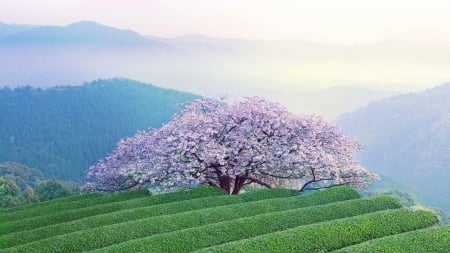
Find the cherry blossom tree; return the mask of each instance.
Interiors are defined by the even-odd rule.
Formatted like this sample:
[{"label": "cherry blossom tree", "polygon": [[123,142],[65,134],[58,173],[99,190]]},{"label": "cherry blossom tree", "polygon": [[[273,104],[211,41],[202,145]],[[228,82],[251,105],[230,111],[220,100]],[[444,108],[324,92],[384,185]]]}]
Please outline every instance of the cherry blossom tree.
[{"label": "cherry blossom tree", "polygon": [[356,141],[342,134],[338,129],[317,116],[296,116],[279,104],[257,97],[249,97],[233,103],[208,99],[195,101],[187,106],[168,123],[159,129],[153,129],[147,132],[139,132],[133,137],[120,141],[110,155],[96,165],[89,168],[87,176],[88,181],[87,188],[107,192],[139,187],[156,186],[168,189],[179,187],[186,188],[198,185],[212,185],[223,189],[230,194],[238,194],[245,185],[255,184],[270,188],[277,185],[280,179],[295,179],[302,183],[300,190],[326,188],[341,185],[362,186],[376,179],[376,175],[361,167],[353,155],[362,147]]}]

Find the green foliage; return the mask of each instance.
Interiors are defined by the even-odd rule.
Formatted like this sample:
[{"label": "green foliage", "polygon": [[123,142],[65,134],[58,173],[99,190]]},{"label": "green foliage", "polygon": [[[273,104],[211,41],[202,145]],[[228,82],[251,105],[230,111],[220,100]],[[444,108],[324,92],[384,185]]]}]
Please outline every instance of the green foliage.
[{"label": "green foliage", "polygon": [[381,252],[412,253],[446,253],[450,251],[450,225],[442,226],[419,230],[386,237],[369,241],[342,249],[335,252],[352,252],[356,253],[361,252]]},{"label": "green foliage", "polygon": [[134,198],[149,196],[148,190],[137,190],[135,191],[127,191],[119,193],[106,195],[102,195],[98,193],[94,193],[84,194],[62,198],[52,200],[29,205],[8,209],[6,213],[0,215],[0,220],[5,221],[11,221],[28,218],[33,218],[72,209],[82,208],[102,204],[133,199]]},{"label": "green foliage", "polygon": [[421,210],[415,211],[407,209],[397,209],[377,212],[358,216],[299,227],[256,237],[245,240],[236,241],[201,250],[198,252],[306,252],[326,252],[368,240],[431,226],[437,222],[437,218],[430,212]]},{"label": "green foliage", "polygon": [[201,198],[203,197],[224,195],[225,193],[221,190],[214,187],[203,187],[188,191],[182,191],[158,195],[146,197],[135,198],[130,200],[120,201],[85,207],[83,208],[70,209],[69,205],[66,210],[50,214],[34,217],[11,221],[4,222],[0,224],[0,235],[4,234],[31,229],[53,224],[75,220],[95,215],[134,208],[173,202],[189,199]]},{"label": "green foliage", "polygon": [[[230,196],[216,188],[204,187],[196,189],[150,196],[143,190],[108,195],[92,194],[72,196],[0,211],[0,252],[79,252],[83,251],[98,252],[187,252],[191,251],[204,252],[325,252],[342,249],[346,252],[445,252],[449,245],[449,226],[409,232],[429,227],[439,221],[431,211],[402,208],[400,201],[391,196],[378,196],[370,198],[361,198],[358,192],[353,189],[345,187],[337,187],[317,192],[301,193],[297,191],[282,189],[268,189],[253,191],[238,195]],[[17,219],[4,221],[9,216]],[[53,207],[60,210],[51,213]],[[77,215],[86,216],[80,219]]]},{"label": "green foliage", "polygon": [[42,175],[39,171],[15,162],[8,162],[4,163],[0,163],[0,175],[3,179],[1,184],[5,184],[3,188],[8,187],[16,186],[17,190],[12,195],[11,192],[7,194],[0,188],[0,206],[10,208],[46,200],[59,197],[63,197],[71,195],[78,194],[80,191],[79,187],[75,184],[71,184],[58,181],[54,179],[48,181],[44,181]]},{"label": "green foliage", "polygon": [[[408,190],[391,189],[387,190],[381,190],[376,188],[371,190],[360,190],[363,196],[392,196],[398,199],[402,205],[407,207],[420,206],[420,204],[417,200],[417,197]],[[440,224],[450,224],[450,216],[447,212],[442,209],[434,207],[429,207],[437,216],[439,218]]]},{"label": "green foliage", "polygon": [[40,181],[44,179],[40,171],[15,162],[5,162],[0,164],[0,176],[12,179],[18,186],[21,192],[25,191],[29,187],[36,189]]},{"label": "green foliage", "polygon": [[[345,187],[338,187],[319,192],[289,197],[296,192],[278,189],[266,190],[258,190],[235,196],[216,197],[215,199],[196,200],[177,202],[179,204],[163,205],[139,208],[89,217],[71,222],[57,224],[0,236],[0,241],[9,242],[5,247],[9,247],[41,239],[77,231],[81,231],[56,238],[53,240],[61,240],[65,243],[76,242],[85,245],[89,245],[93,248],[127,240],[155,234],[229,220],[265,213],[323,204],[351,199],[360,197],[355,190]],[[208,208],[187,212],[182,211],[191,209],[195,202],[207,202],[210,207],[212,202],[225,201],[229,203],[229,199],[236,199],[248,202]],[[160,214],[163,209],[173,209],[182,213],[153,217]],[[101,233],[103,239],[98,242],[90,239]],[[100,227],[94,230],[89,228]],[[111,226],[108,224],[116,224]]]},{"label": "green foliage", "polygon": [[98,250],[104,252],[147,252],[151,251],[162,252],[189,252],[195,250],[236,240],[239,240],[308,224],[358,215],[373,211],[382,210],[401,207],[395,199],[384,197],[371,199],[363,199],[351,200],[329,204],[296,209],[278,212],[274,212],[228,221],[166,233],[156,235],[141,239],[128,241],[120,244],[117,244]]},{"label": "green foliage", "polygon": [[[41,208],[52,205],[62,204],[66,205],[68,203],[74,204],[76,202],[83,200],[94,198],[103,197],[96,200],[99,201],[104,201],[104,197],[107,196],[112,196],[112,194],[110,195],[104,195],[100,193],[96,192],[90,193],[83,193],[83,192],[78,195],[68,196],[63,198],[59,198],[41,202],[18,207],[10,208],[7,210],[18,212],[23,211],[21,210],[33,209],[38,207]],[[137,191],[127,191],[121,193],[128,193],[132,192],[134,193]],[[146,190],[141,192],[146,193]]]},{"label": "green foliage", "polygon": [[16,205],[20,192],[20,190],[16,183],[11,179],[10,178],[0,177],[0,206],[4,208],[7,207]]},{"label": "green foliage", "polygon": [[4,88],[0,90],[0,161],[16,161],[40,170],[48,178],[55,178],[67,181],[82,181],[88,167],[94,164],[112,150],[119,139],[131,136],[138,130],[145,130],[149,127],[159,127],[170,119],[174,113],[179,110],[179,104],[185,103],[199,97],[192,94],[160,88],[147,84],[125,79],[112,79],[110,80],[100,80],[80,86],[63,86],[45,89],[26,87],[14,89]]},{"label": "green foliage", "polygon": [[414,206],[418,204],[415,196],[412,194],[408,192],[402,191],[395,189],[390,189],[392,190],[382,191],[373,191],[367,192],[367,195],[373,196],[386,195],[392,196],[398,199],[403,206],[409,207]]},{"label": "green foliage", "polygon": [[80,188],[75,185],[70,185],[66,183],[59,181],[55,179],[51,179],[51,180],[41,182],[37,188],[36,192],[37,192],[40,201],[47,201],[52,199],[64,197],[73,195],[78,194],[80,194]]},{"label": "green foliage", "polygon": [[428,209],[432,210],[435,213],[439,219],[441,225],[445,225],[450,224],[450,214],[439,208],[435,208],[433,207]]},{"label": "green foliage", "polygon": [[31,203],[39,201],[33,188],[38,184],[39,180],[42,180],[42,174],[38,171],[18,163],[10,162],[0,163],[0,207],[8,208]]},{"label": "green foliage", "polygon": [[27,187],[27,189],[23,192],[22,197],[23,198],[25,203],[32,203],[37,202],[39,201],[39,197],[36,194],[33,188],[29,187]]}]

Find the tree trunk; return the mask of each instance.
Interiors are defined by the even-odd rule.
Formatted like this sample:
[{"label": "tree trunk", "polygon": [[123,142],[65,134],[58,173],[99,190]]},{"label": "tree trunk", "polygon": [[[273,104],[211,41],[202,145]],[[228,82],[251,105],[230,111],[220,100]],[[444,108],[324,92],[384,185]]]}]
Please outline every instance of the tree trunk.
[{"label": "tree trunk", "polygon": [[237,176],[235,180],[233,189],[232,194],[235,195],[239,194],[239,193],[243,186],[245,182],[245,178],[244,178]]},{"label": "tree trunk", "polygon": [[230,186],[231,181],[229,176],[224,175],[220,175],[219,177],[218,175],[219,184],[220,188],[224,190],[229,194],[231,194],[231,184]]}]

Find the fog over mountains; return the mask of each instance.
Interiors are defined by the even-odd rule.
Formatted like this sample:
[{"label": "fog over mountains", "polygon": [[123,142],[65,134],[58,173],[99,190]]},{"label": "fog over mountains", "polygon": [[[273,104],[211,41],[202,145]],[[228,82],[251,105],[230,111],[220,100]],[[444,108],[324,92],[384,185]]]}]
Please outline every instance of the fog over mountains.
[{"label": "fog over mountains", "polygon": [[[437,52],[425,47],[420,50],[412,46],[406,46],[399,42],[391,41],[370,45],[337,47],[293,40],[253,40],[213,38],[197,35],[192,35],[169,38],[162,38],[154,36],[144,36],[130,30],[122,30],[88,21],[84,21],[61,27],[55,26],[0,25],[0,86],[16,87],[26,85],[37,87],[46,87],[58,85],[78,85],[86,81],[102,78],[124,77],[154,83],[163,87],[176,89],[213,97],[226,96],[233,97],[249,95],[265,96],[288,106],[290,110],[296,113],[317,113],[333,119],[343,112],[348,112],[377,99],[398,94],[401,87],[393,88],[389,86],[372,86],[370,82],[379,82],[379,76],[389,77],[389,67],[386,73],[374,68],[384,66],[380,56],[388,56],[394,64],[401,58],[421,57],[422,62],[436,62]],[[438,52],[440,59],[450,56],[450,50]],[[396,68],[397,73],[403,71],[401,66]],[[434,68],[435,75],[440,73],[440,69]],[[425,65],[422,75],[428,71]],[[330,89],[329,85],[339,87]]]},{"label": "fog over mountains", "polygon": [[365,147],[359,157],[362,164],[375,172],[388,176],[410,188],[424,204],[440,207],[450,211],[450,117],[450,82],[424,92],[402,95],[374,102],[354,112],[342,115],[337,121],[338,125],[348,134],[356,137]]}]

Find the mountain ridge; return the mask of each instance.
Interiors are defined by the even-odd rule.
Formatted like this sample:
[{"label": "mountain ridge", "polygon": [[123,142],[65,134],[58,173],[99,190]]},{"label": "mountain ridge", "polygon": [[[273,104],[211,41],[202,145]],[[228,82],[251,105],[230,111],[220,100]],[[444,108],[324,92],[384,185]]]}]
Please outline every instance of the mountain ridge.
[{"label": "mountain ridge", "polygon": [[344,114],[336,122],[345,133],[355,137],[366,146],[359,156],[362,165],[376,172],[389,176],[411,188],[422,202],[431,205],[435,205],[448,211],[450,210],[450,204],[446,196],[450,196],[450,188],[447,184],[450,180],[450,145],[450,100],[450,84],[446,83],[422,92],[406,94],[384,99],[374,102],[353,112]]},{"label": "mountain ridge", "polygon": [[168,47],[160,42],[151,40],[130,29],[119,29],[109,26],[104,25],[91,21],[81,21],[64,26],[40,26],[22,31],[11,35],[0,40],[5,44],[24,45],[28,44],[73,45],[90,45],[113,46],[151,46]]}]

